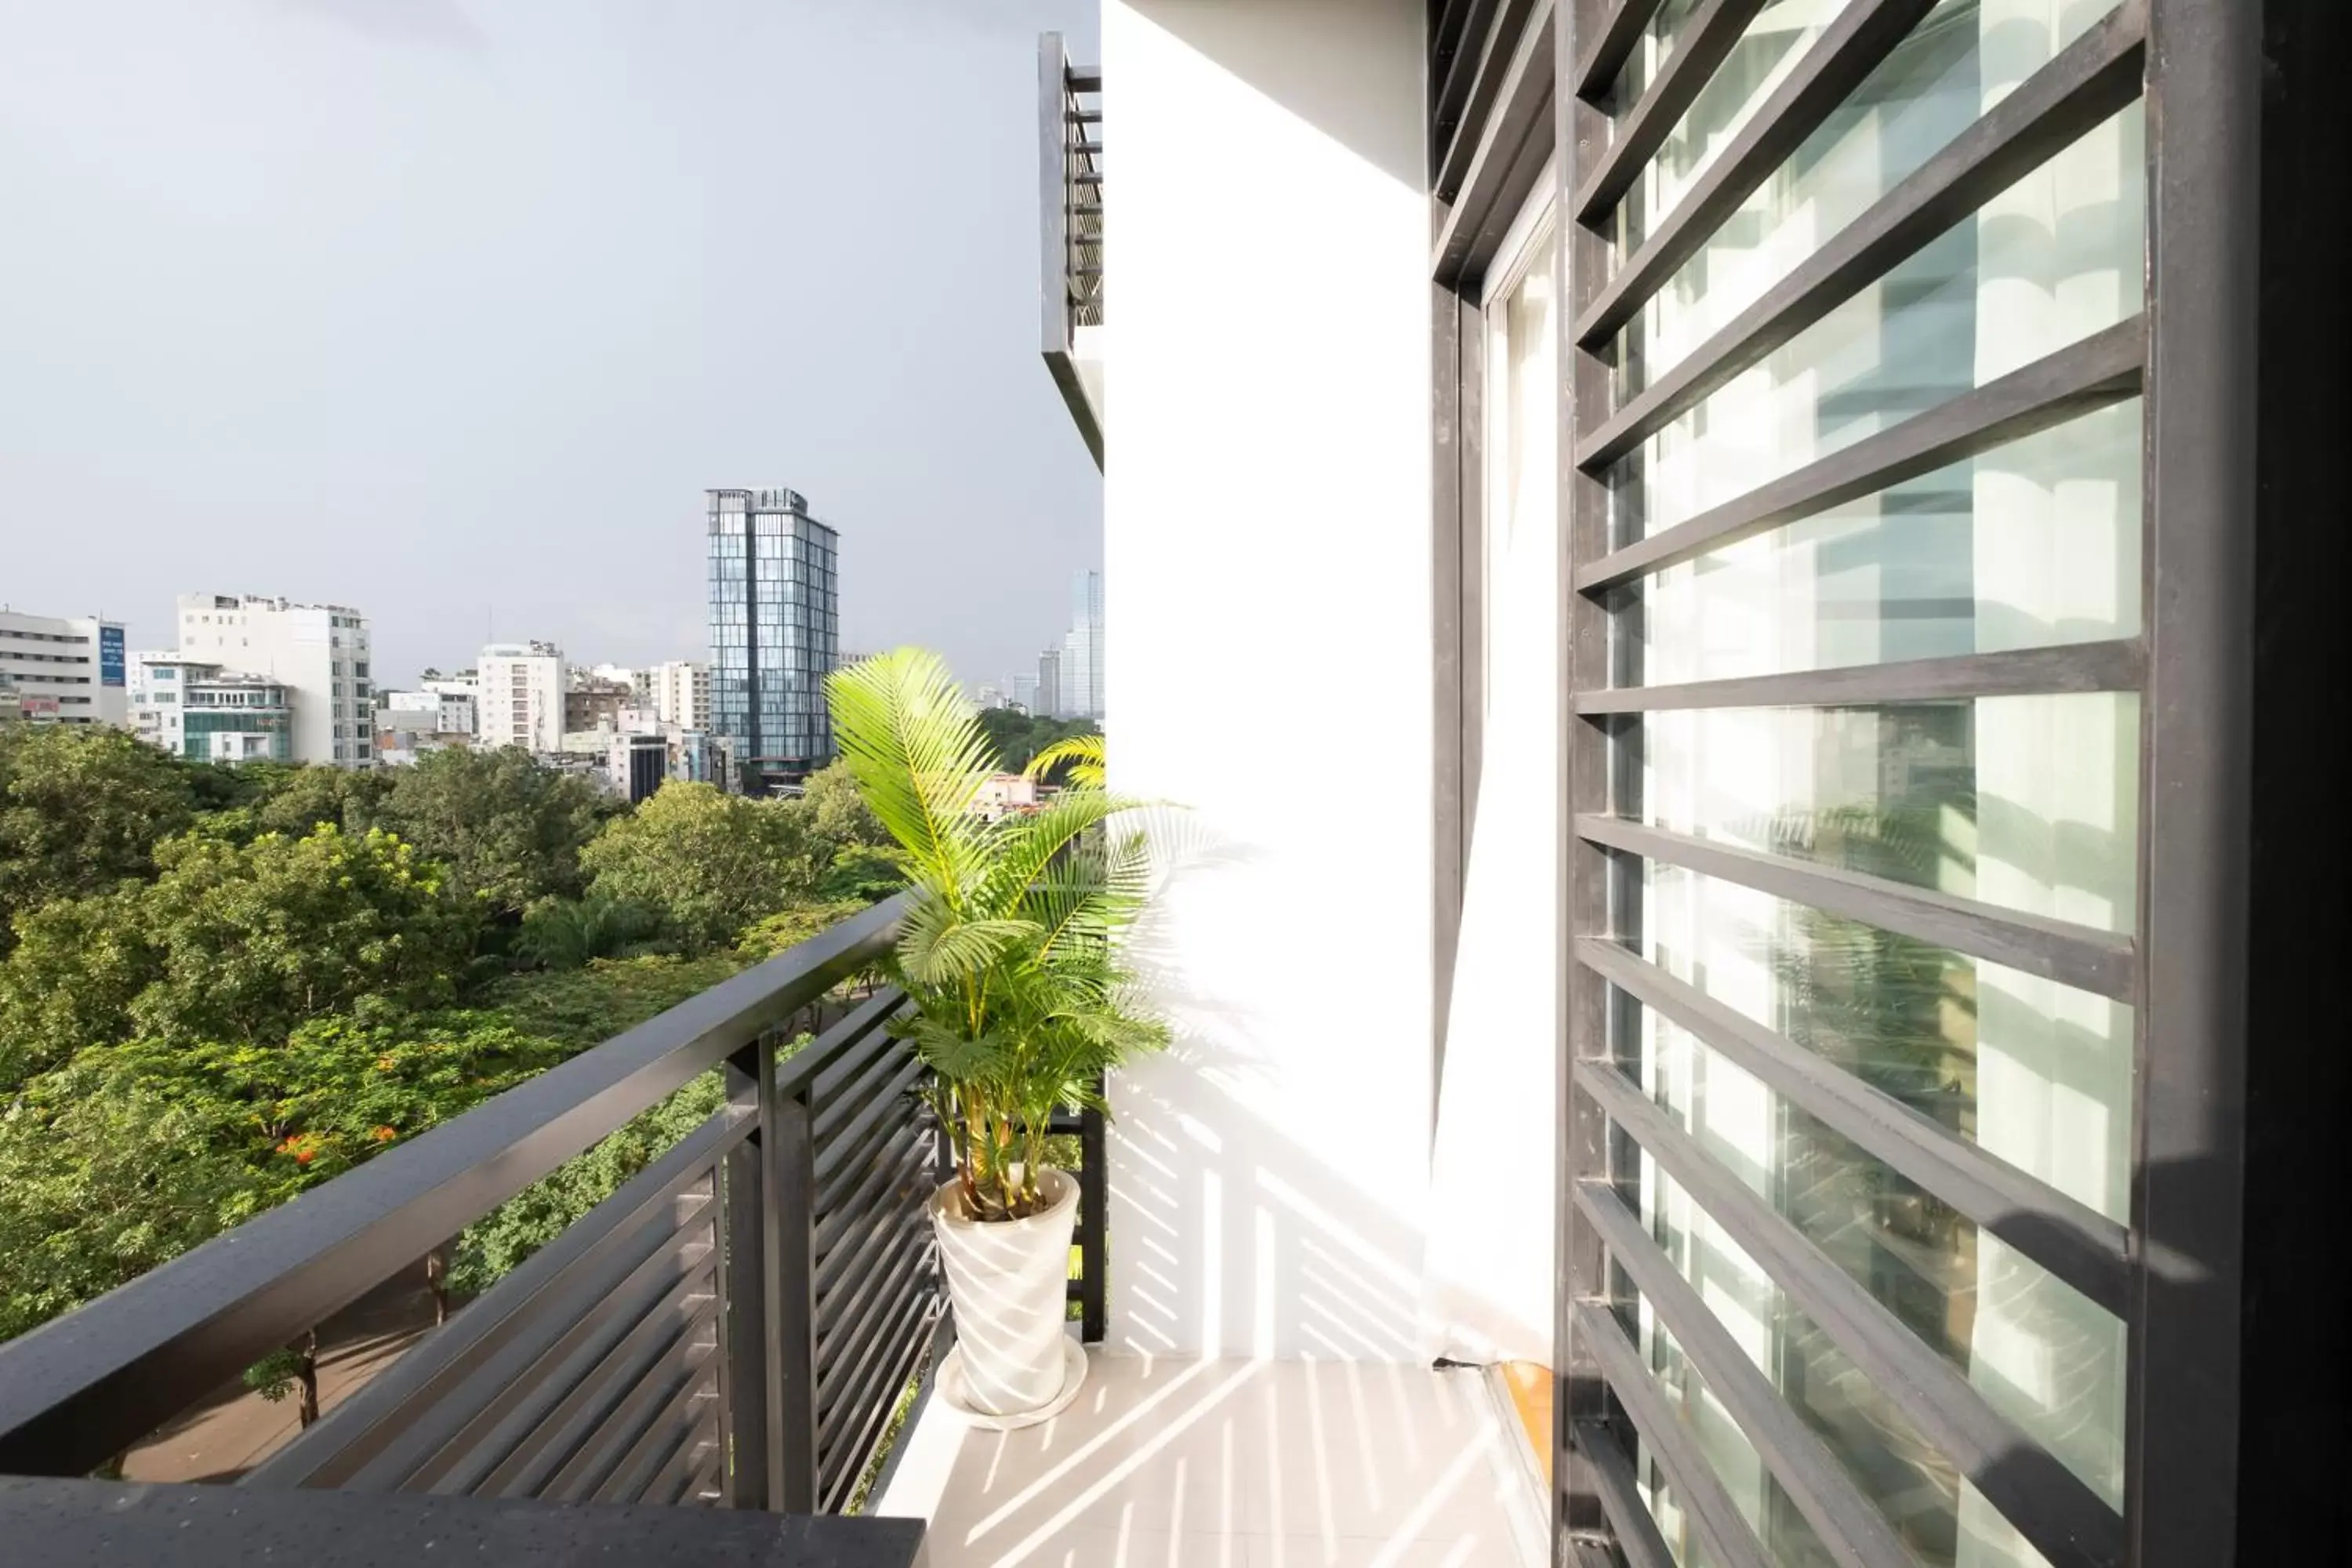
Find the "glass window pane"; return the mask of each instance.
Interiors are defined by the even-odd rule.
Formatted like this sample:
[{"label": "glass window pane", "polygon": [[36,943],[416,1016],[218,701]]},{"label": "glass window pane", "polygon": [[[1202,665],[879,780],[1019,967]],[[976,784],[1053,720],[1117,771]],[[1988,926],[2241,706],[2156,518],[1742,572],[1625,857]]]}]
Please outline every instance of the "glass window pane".
[{"label": "glass window pane", "polygon": [[[1879,1506],[1913,1557],[1924,1568],[2000,1563],[2018,1568],[2046,1564],[1973,1491],[1950,1463],[1808,1316],[1790,1304],[1750,1257],[1645,1153],[1638,1157],[1642,1211],[1652,1234],[1732,1338],[1843,1466],[1858,1489]],[[1792,1531],[1781,1521],[1797,1517],[1759,1460],[1752,1480],[1725,1460],[1717,1458],[1717,1471],[1743,1509],[1768,1521],[1767,1554],[1777,1563],[1827,1562],[1811,1531]],[[1664,1333],[1645,1300],[1639,1306],[1655,1338]],[[1677,1375],[1672,1361],[1653,1352],[1653,1365],[1667,1360],[1661,1380]],[[2004,1554],[1990,1554],[1981,1545],[1998,1542]]]},{"label": "glass window pane", "polygon": [[2129,932],[2136,924],[2138,696],[2095,692],[1853,707],[1697,710],[1642,714],[1621,731],[1623,762],[1640,770],[1639,821],[1671,831],[1850,870],[2108,931]]},{"label": "glass window pane", "polygon": [[[1610,470],[1615,537],[1621,545],[1670,527],[2130,317],[2142,308],[2142,107],[2135,102],[1654,434]],[[1620,336],[1619,374],[1639,382],[1643,329],[1637,324]]]},{"label": "glass window pane", "polygon": [[[1629,395],[1670,368],[1944,147],[2011,89],[2112,10],[2116,0],[1944,0],[1728,218],[1645,308],[1624,363],[1629,373],[1620,388]],[[1655,167],[1627,197],[1624,218],[1626,254],[1671,211],[1690,176],[1676,181],[1670,167]],[[1675,144],[1670,143],[1658,164],[1672,164]],[[1786,7],[1768,8],[1757,28]]]},{"label": "glass window pane", "polygon": [[2030,1436],[2052,1450],[2110,1503],[2120,1506],[2126,1324],[2005,1243],[1927,1193],[1669,1022],[1621,995],[1622,1041],[1633,1058],[1624,1064],[1646,1091],[1706,1152],[1777,1211]]},{"label": "glass window pane", "polygon": [[2134,398],[1801,522],[1705,553],[1632,584],[1614,625],[1617,683],[1660,685],[2133,637],[2141,629],[2141,401]]},{"label": "glass window pane", "polygon": [[1612,108],[1620,114],[1631,109],[1663,68],[1698,0],[1663,0],[1628,56],[1612,89]]},{"label": "glass window pane", "polygon": [[[1696,1447],[1778,1568],[1832,1568],[1836,1562],[1696,1369],[1689,1363],[1675,1339],[1620,1272],[1615,1278],[1615,1310],[1635,1340],[1660,1388]],[[1636,1478],[1661,1532],[1680,1568],[1711,1568],[1715,1562],[1645,1445],[1637,1444]]]},{"label": "glass window pane", "polygon": [[[1663,222],[1801,59],[1807,48],[1852,0],[1781,0],[1765,6],[1748,25],[1639,174],[1617,208],[1619,255],[1628,254]],[[1632,108],[1630,100],[1619,100],[1620,111]]]},{"label": "glass window pane", "polygon": [[1642,956],[1708,995],[1825,1058],[1959,1136],[2120,1224],[2128,1218],[2129,1141],[2133,1110],[2131,1010],[2122,1004],[1676,868],[1649,863],[1643,874]]}]

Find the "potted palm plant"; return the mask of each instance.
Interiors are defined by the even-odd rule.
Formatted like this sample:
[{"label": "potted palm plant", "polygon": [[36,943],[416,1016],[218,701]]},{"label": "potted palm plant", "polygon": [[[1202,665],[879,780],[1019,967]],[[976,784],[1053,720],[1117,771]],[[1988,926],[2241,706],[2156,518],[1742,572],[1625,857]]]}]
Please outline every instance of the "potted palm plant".
[{"label": "potted palm plant", "polygon": [[1105,1069],[1167,1044],[1167,1025],[1139,1007],[1117,941],[1144,908],[1149,857],[1143,836],[1115,820],[1132,805],[1091,782],[1067,790],[1033,814],[988,822],[977,808],[998,761],[971,706],[940,658],[904,647],[836,670],[827,682],[836,745],[867,805],[901,850],[912,896],[889,971],[915,1005],[902,1030],[931,1069],[929,1094],[955,1153],[955,1172],[929,1205],[957,1321],[958,1346],[940,1375],[942,1395],[995,1426],[1043,1419],[1073,1398],[1086,1373],[1084,1354],[1062,1330],[1077,1183],[1048,1162],[1049,1122],[1057,1108],[1099,1105],[1096,1086]]}]

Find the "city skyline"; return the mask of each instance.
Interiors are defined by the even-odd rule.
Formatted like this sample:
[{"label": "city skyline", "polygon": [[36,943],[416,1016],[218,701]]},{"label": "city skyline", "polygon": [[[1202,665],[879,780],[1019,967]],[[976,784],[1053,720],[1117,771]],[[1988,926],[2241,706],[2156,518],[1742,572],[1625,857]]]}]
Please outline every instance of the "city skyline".
[{"label": "city skyline", "polygon": [[[1026,666],[1058,621],[1068,572],[1100,563],[1100,481],[1036,353],[1033,62],[1040,29],[1093,37],[1093,7],[1054,0],[789,9],[724,0],[664,19],[601,0],[572,7],[366,7],[342,0],[260,8],[233,29],[155,0],[126,0],[102,16],[57,7],[12,22],[0,71],[13,135],[0,141],[0,197],[42,244],[0,253],[0,330],[12,350],[0,386],[0,527],[16,544],[3,596],[26,613],[107,616],[139,647],[169,646],[174,595],[216,584],[369,609],[387,677],[467,662],[483,643],[538,639],[630,666],[705,655],[701,489],[730,476],[793,483],[842,529],[845,647],[933,646],[971,680]],[[865,130],[870,158],[938,172],[940,201],[919,212],[816,139],[776,135],[772,103],[703,90],[714,70],[787,70],[811,124],[865,120],[877,58],[958,128],[953,138],[886,116]],[[803,226],[815,211],[852,226],[872,244],[856,285],[887,313],[844,309],[845,276]],[[968,237],[944,273],[924,238],[943,225]]]}]

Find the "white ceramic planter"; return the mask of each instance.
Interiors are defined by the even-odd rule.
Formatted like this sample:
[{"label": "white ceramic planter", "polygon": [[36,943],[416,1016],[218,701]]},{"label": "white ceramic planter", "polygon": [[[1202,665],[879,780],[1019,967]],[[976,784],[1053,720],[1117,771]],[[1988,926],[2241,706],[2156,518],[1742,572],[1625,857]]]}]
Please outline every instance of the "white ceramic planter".
[{"label": "white ceramic planter", "polygon": [[1038,1179],[1048,1206],[1022,1219],[985,1223],[966,1217],[960,1182],[950,1180],[933,1195],[930,1210],[954,1313],[962,1400],[978,1415],[1010,1418],[1034,1414],[1041,1419],[1060,1404],[1070,1378],[1066,1317],[1067,1268],[1077,1201],[1077,1184],[1067,1173],[1048,1169]]}]

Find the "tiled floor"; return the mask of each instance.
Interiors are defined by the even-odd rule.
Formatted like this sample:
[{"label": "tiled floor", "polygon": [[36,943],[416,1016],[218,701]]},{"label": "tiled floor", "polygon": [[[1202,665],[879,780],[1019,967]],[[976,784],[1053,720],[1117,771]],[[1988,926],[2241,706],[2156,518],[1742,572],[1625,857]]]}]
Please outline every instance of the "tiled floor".
[{"label": "tiled floor", "polygon": [[1097,1354],[1078,1402],[1053,1422],[1010,1435],[972,1430],[937,1401],[926,1406],[877,1512],[929,1518],[929,1568],[1530,1568],[1542,1563],[1539,1489],[1484,1373],[1344,1363],[1181,1362]]}]

